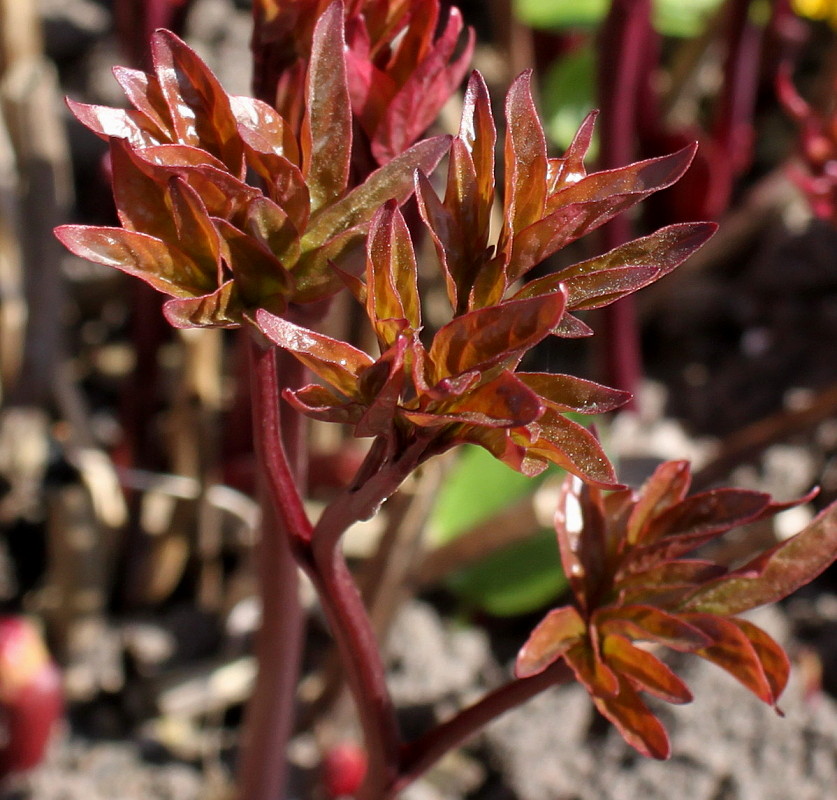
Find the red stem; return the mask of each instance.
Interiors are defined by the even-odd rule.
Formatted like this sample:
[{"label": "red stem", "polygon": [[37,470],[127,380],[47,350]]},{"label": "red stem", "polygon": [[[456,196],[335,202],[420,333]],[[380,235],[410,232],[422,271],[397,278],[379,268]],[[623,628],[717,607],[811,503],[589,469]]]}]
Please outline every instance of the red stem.
[{"label": "red stem", "polygon": [[446,722],[432,729],[425,735],[404,747],[402,751],[401,767],[397,780],[390,785],[383,799],[395,798],[406,786],[429,768],[433,763],[450,750],[462,744],[489,723],[506,712],[520,705],[546,689],[573,679],[573,674],[563,661],[558,661],[543,672],[533,677],[513,680],[486,695],[473,705],[463,710]]},{"label": "red stem", "polygon": [[284,431],[279,408],[280,388],[300,383],[300,370],[283,371],[281,382],[277,369],[276,352],[252,341],[250,353],[255,448],[261,483],[263,517],[261,538],[258,549],[258,575],[262,608],[262,622],[255,644],[258,672],[244,727],[246,733],[240,761],[238,795],[241,800],[276,800],[283,797],[287,780],[286,746],[293,730],[295,693],[300,669],[303,632],[303,615],[299,600],[297,567],[293,555],[291,541],[309,540],[312,527],[303,506],[297,481],[287,458],[286,444],[303,447],[294,417],[289,417]]},{"label": "red stem", "polygon": [[[613,0],[602,29],[599,47],[599,101],[601,112],[599,166],[604,170],[626,165],[632,160],[636,137],[638,99],[649,68],[648,49],[654,45],[654,34],[650,22],[651,0]],[[603,316],[605,330],[607,379],[614,387],[635,393],[643,372],[636,314],[633,297],[626,297],[606,309]],[[630,220],[622,214],[601,229],[602,249],[609,250],[630,240],[632,233]]]},{"label": "red stem", "polygon": [[306,565],[339,650],[349,686],[355,701],[364,737],[368,760],[367,778],[358,798],[379,799],[385,788],[397,779],[401,741],[394,707],[386,684],[385,667],[378,642],[360,593],[349,571],[339,546],[340,538],[350,525],[373,515],[382,502],[392,494],[421,461],[427,446],[425,439],[417,441],[405,449],[398,459],[387,460],[387,448],[380,438],[375,443],[352,484],[325,509],[313,533],[310,549],[310,561]]}]

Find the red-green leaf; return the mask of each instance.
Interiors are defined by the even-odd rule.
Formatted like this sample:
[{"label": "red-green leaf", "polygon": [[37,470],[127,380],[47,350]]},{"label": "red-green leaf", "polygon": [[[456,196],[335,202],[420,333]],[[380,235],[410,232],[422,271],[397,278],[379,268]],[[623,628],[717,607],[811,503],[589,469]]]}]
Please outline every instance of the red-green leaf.
[{"label": "red-green leaf", "polygon": [[571,411],[584,414],[597,414],[609,412],[621,406],[630,399],[631,395],[627,392],[611,388],[570,375],[546,373],[525,373],[519,372],[515,375],[536,392],[558,411]]},{"label": "red-green leaf", "polygon": [[333,237],[368,222],[377,209],[387,201],[393,198],[400,206],[413,192],[414,173],[417,169],[429,175],[450,146],[450,136],[439,136],[420,142],[371,174],[362,184],[351,191],[343,198],[313,216],[303,241],[304,249],[312,249],[320,246]]},{"label": "red-green leaf", "polygon": [[74,116],[84,125],[105,140],[113,137],[125,139],[134,147],[143,147],[160,144],[165,138],[156,127],[150,123],[145,116],[136,111],[82,103],[67,99],[67,104]]},{"label": "red-green leaf", "polygon": [[212,72],[190,47],[169,31],[159,30],[153,35],[151,43],[152,55],[159,84],[172,118],[174,130],[181,143],[205,149],[218,157],[235,176],[242,176],[243,152],[228,96]]},{"label": "red-green leaf", "polygon": [[548,407],[544,414],[536,423],[540,430],[540,435],[536,441],[529,449],[530,454],[544,458],[589,482],[593,485],[612,488],[619,486],[613,467],[596,437],[582,426],[568,419],[552,409]]},{"label": "red-green leaf", "polygon": [[641,489],[638,500],[627,523],[626,539],[629,544],[635,544],[642,539],[649,522],[673,506],[681,502],[686,497],[691,481],[690,463],[686,461],[669,461],[659,466]]},{"label": "red-green leaf", "polygon": [[114,77],[122,88],[132,105],[141,113],[163,134],[163,138],[167,141],[173,141],[175,138],[173,122],[159,83],[156,77],[141,71],[122,66],[114,66],[113,71]]},{"label": "red-green leaf", "polygon": [[347,186],[351,159],[352,129],[351,110],[344,55],[344,11],[342,2],[335,0],[320,17],[315,28],[306,86],[306,108],[301,133],[303,172],[311,194],[312,210],[316,211],[331,204],[342,196]]},{"label": "red-green leaf", "polygon": [[208,274],[188,256],[177,248],[145,234],[117,228],[70,225],[56,228],[55,235],[70,251],[81,258],[118,269],[126,273],[140,278],[156,289],[169,295],[182,298],[200,296],[213,289],[217,284],[214,272]]},{"label": "red-green leaf", "polygon": [[500,305],[476,310],[455,318],[438,331],[429,350],[429,356],[435,372],[433,382],[474,369],[486,369],[505,361],[516,361],[520,355],[546,337],[560,319],[564,309],[564,295],[557,293],[550,295],[518,301],[510,301]]},{"label": "red-green leaf", "polygon": [[625,678],[620,678],[618,694],[606,698],[593,696],[594,703],[598,709],[619,731],[627,743],[645,756],[663,760],[670,756],[670,745],[666,731],[662,724],[647,708],[636,691]]},{"label": "red-green leaf", "polygon": [[390,201],[379,210],[371,222],[367,248],[366,284],[367,288],[366,305],[367,313],[375,328],[383,350],[391,347],[402,330],[404,320],[414,332],[418,330],[421,324],[416,260],[408,228],[394,201]]},{"label": "red-green leaf", "polygon": [[710,614],[687,613],[680,615],[683,619],[706,633],[714,640],[712,645],[696,651],[696,654],[716,664],[729,673],[764,702],[770,705],[775,704],[777,698],[774,694],[756,650],[745,632],[732,621]]},{"label": "red-green leaf", "polygon": [[700,629],[681,618],[650,605],[626,605],[608,607],[598,610],[595,615],[596,626],[602,635],[621,634],[631,639],[657,642],[677,651],[690,652],[709,646],[712,642],[712,638]]},{"label": "red-green leaf", "polygon": [[761,663],[774,698],[778,699],[786,687],[790,674],[790,662],[783,648],[778,644],[763,630],[749,621],[738,618],[728,620],[741,629],[752,645]]},{"label": "red-green leaf", "polygon": [[370,356],[346,343],[305,328],[263,310],[256,310],[256,322],[260,330],[275,344],[290,352],[317,375],[340,391],[345,396],[351,398],[358,396],[358,382],[362,372],[374,363]]},{"label": "red-green leaf", "polygon": [[691,702],[693,698],[687,686],[671,669],[652,654],[635,646],[625,637],[618,635],[611,635],[604,637],[602,644],[603,658],[614,671],[630,678],[639,688],[672,704],[683,704]]},{"label": "red-green leaf", "polygon": [[506,103],[506,117],[505,162],[506,180],[505,185],[506,235],[512,236],[543,217],[546,201],[547,155],[545,135],[531,93],[531,69],[521,74],[513,83],[508,92]]},{"label": "red-green leaf", "polygon": [[693,592],[683,603],[683,609],[707,613],[736,614],[748,609],[784,598],[813,579],[837,559],[837,504],[832,504],[794,537],[780,543],[743,566]]},{"label": "red-green leaf", "polygon": [[165,302],[163,306],[164,316],[173,327],[179,328],[202,327],[217,327],[234,328],[240,326],[242,319],[242,309],[235,286],[233,281],[228,281],[214,291],[199,297],[177,297]]},{"label": "red-green leaf", "polygon": [[515,675],[519,678],[531,677],[540,673],[557,660],[586,633],[586,625],[576,609],[570,605],[549,612],[533,631],[518,654],[515,666]]}]

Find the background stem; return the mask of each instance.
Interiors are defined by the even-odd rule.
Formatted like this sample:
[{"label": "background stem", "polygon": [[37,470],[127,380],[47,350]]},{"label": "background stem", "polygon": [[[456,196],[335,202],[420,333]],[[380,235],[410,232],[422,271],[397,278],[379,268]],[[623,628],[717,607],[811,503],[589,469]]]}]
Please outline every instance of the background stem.
[{"label": "background stem", "polygon": [[[262,622],[255,644],[258,674],[245,719],[245,733],[239,765],[239,800],[282,800],[287,782],[286,746],[293,730],[295,694],[300,668],[303,634],[303,615],[299,600],[297,566],[293,556],[291,540],[308,540],[312,528],[303,508],[298,482],[287,457],[285,435],[287,425],[287,442],[298,450],[304,447],[297,420],[280,414],[280,388],[301,384],[301,369],[288,369],[278,373],[275,349],[265,349],[253,340],[250,347],[253,413],[253,429],[262,504],[262,533],[257,552],[259,591],[262,604]],[[305,463],[298,453],[297,466]]]}]

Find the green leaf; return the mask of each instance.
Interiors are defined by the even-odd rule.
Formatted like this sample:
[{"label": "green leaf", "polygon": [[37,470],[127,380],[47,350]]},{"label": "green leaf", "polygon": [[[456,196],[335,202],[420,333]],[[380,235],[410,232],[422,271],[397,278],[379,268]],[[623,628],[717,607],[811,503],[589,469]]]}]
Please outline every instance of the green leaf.
[{"label": "green leaf", "polygon": [[596,26],[604,17],[609,7],[609,0],[575,0],[571,3],[564,0],[514,0],[514,10],[517,17],[527,25],[538,28],[587,27]]},{"label": "green leaf", "polygon": [[464,602],[472,607],[498,617],[511,617],[533,612],[553,602],[566,589],[567,583],[556,559],[554,535],[548,530],[533,533],[531,538],[494,553],[476,564],[460,571],[449,579],[448,584],[451,591]]},{"label": "green leaf", "polygon": [[[538,483],[503,464],[481,447],[466,444],[458,449],[458,459],[447,476],[439,492],[428,524],[429,540],[434,546],[445,544],[519,499],[534,491]],[[479,498],[479,502],[474,502],[474,498]]]},{"label": "green leaf", "polygon": [[[546,132],[552,142],[562,148],[568,148],[575,137],[577,131],[597,102],[596,81],[596,63],[595,50],[591,44],[582,47],[553,62],[544,77],[542,91],[545,125]],[[594,162],[597,154],[597,144],[593,144],[589,151],[589,159]]]}]

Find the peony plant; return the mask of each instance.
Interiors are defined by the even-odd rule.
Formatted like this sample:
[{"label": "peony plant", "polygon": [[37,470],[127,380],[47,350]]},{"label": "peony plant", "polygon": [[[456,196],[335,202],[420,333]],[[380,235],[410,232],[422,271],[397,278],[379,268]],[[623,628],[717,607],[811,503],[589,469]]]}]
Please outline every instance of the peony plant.
[{"label": "peony plant", "polygon": [[[623,486],[595,434],[566,415],[609,412],[627,401],[628,394],[576,376],[522,369],[526,354],[544,340],[592,335],[578,312],[606,306],[670,273],[713,234],[713,222],[675,224],[596,256],[531,277],[531,272],[561,249],[678,180],[688,168],[696,148],[612,169],[588,172],[585,162],[596,118],[588,115],[565,154],[551,158],[532,95],[530,72],[517,77],[506,94],[502,182],[496,176],[497,133],[486,83],[477,71],[468,79],[458,134],[420,138],[465,77],[474,39],[455,7],[445,11],[438,0],[255,1],[255,98],[228,95],[196,53],[171,32],[157,30],[151,41],[153,71],[114,70],[132,107],[116,109],[70,102],[74,115],[108,143],[120,227],[62,225],[56,235],[75,254],[137,276],[169,297],[163,311],[171,325],[240,328],[250,341],[255,449],[265,490],[260,566],[264,621],[258,644],[259,674],[247,724],[239,787],[242,800],[273,800],[285,794],[284,745],[291,734],[301,635],[295,571],[301,567],[311,579],[339,650],[364,736],[365,765],[351,751],[351,777],[334,773],[343,758],[327,758],[327,785],[366,800],[391,798],[442,755],[502,712],[555,684],[576,677],[629,743],[645,754],[662,758],[670,753],[664,730],[639,697],[642,690],[678,703],[692,699],[684,683],[643,643],[661,644],[716,662],[773,706],[787,681],[788,659],[768,636],[737,615],[744,609],[783,597],[821,572],[837,555],[837,509],[828,510],[797,536],[734,571],[687,554],[726,531],[782,509],[763,494],[726,488],[688,497],[688,464],[665,463],[638,493]],[[340,545],[350,525],[371,516],[412,472],[428,460],[463,443],[476,444],[527,476],[554,464],[569,473],[555,519],[561,556],[575,602],[550,612],[523,646],[510,682],[413,741],[402,740],[373,629]],[[304,417],[339,423],[372,442],[360,469],[314,521],[304,507]],[[448,300],[448,321],[432,331],[423,318],[416,239],[422,230],[432,244]],[[361,305],[372,333],[373,351],[326,334],[318,326],[334,295],[346,292]],[[418,214],[402,211],[412,197]],[[447,174],[435,173],[446,156]]]}]

